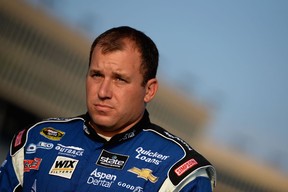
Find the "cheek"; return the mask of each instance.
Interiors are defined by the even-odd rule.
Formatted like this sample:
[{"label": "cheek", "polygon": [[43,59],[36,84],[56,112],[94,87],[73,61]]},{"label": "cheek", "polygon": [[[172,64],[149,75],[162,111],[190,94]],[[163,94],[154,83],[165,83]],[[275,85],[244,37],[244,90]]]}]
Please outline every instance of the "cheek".
[{"label": "cheek", "polygon": [[87,99],[88,99],[95,96],[96,93],[97,95],[97,89],[95,85],[92,85],[92,83],[88,81],[86,83],[86,95]]},{"label": "cheek", "polygon": [[91,91],[91,86],[90,86],[88,81],[86,81],[86,97],[88,97]]},{"label": "cheek", "polygon": [[123,96],[123,97],[126,101],[128,104],[134,103],[132,104],[143,103],[144,101],[145,93],[146,92],[141,89],[137,90],[133,89],[132,90],[126,91],[124,95]]},{"label": "cheek", "polygon": [[90,83],[88,79],[86,77],[86,83],[85,81],[86,89],[86,94],[88,94],[90,87]]}]

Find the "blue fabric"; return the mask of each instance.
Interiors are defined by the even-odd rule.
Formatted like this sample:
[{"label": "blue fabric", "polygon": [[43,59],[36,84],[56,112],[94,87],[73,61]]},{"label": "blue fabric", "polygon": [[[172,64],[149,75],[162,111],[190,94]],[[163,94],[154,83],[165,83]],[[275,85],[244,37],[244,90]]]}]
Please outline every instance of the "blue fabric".
[{"label": "blue fabric", "polygon": [[180,192],[212,192],[211,183],[209,178],[205,177],[197,177],[197,178],[185,186]]},{"label": "blue fabric", "polygon": [[[64,192],[113,191],[132,191],[136,192],[147,191],[158,191],[168,176],[176,185],[184,179],[189,172],[193,171],[193,167],[185,169],[179,176],[175,175],[175,170],[182,166],[187,157],[196,159],[198,163],[197,166],[202,167],[201,162],[205,160],[180,139],[172,135],[156,125],[151,124],[147,113],[140,122],[127,132],[115,136],[108,142],[95,133],[87,123],[88,119],[83,117],[79,117],[71,119],[57,119],[44,121],[37,124],[30,128],[25,135],[18,135],[12,142],[12,156],[8,154],[6,163],[1,167],[0,178],[0,192],[13,191],[19,184],[12,162],[13,155],[20,153],[24,153],[24,159],[15,159],[19,164],[24,166],[23,191],[41,191],[52,192],[59,191]],[[184,187],[182,191],[190,191],[192,189],[198,192],[207,191],[211,188],[209,179],[205,178],[198,178]],[[188,152],[193,150],[193,154]]]}]

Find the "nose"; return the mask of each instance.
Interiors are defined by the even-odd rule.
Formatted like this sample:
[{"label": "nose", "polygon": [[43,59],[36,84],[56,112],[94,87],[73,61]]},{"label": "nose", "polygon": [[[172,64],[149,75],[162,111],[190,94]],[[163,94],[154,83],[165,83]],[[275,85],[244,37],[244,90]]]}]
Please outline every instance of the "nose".
[{"label": "nose", "polygon": [[99,89],[98,93],[98,97],[103,100],[104,99],[110,99],[112,96],[112,84],[111,80],[104,78],[101,83]]}]

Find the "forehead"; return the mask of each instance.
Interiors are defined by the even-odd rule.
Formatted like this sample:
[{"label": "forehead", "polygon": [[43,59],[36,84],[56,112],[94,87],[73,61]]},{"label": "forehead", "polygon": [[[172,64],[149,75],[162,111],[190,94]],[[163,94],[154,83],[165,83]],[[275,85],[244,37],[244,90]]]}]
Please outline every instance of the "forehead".
[{"label": "forehead", "polygon": [[92,56],[91,65],[95,66],[94,67],[98,66],[102,64],[114,64],[115,66],[122,67],[127,67],[139,69],[141,65],[141,55],[138,50],[134,45],[134,44],[129,42],[124,45],[126,46],[122,46],[121,49],[114,49],[109,51],[101,46],[99,45],[100,46],[97,45],[94,50]]},{"label": "forehead", "polygon": [[98,44],[94,47],[101,50],[103,54],[108,53],[115,52],[113,51],[118,51],[133,50],[139,52],[137,53],[141,53],[138,46],[137,46],[136,42],[128,38],[125,38],[121,39],[117,39],[113,41],[102,41],[98,42]]}]

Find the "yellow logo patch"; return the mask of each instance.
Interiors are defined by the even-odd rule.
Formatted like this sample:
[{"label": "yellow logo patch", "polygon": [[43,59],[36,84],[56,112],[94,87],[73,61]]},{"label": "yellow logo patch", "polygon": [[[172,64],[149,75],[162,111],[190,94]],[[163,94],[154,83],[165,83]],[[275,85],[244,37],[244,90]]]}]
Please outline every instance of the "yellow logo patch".
[{"label": "yellow logo patch", "polygon": [[59,130],[57,130],[51,127],[45,127],[47,128],[43,128],[40,133],[43,136],[51,140],[58,141],[65,135],[65,132],[63,132]]},{"label": "yellow logo patch", "polygon": [[128,170],[128,171],[137,175],[138,178],[144,178],[142,179],[148,180],[153,183],[156,183],[158,179],[158,177],[157,177],[152,174],[152,170],[145,168],[140,169],[135,167],[132,168]]}]

